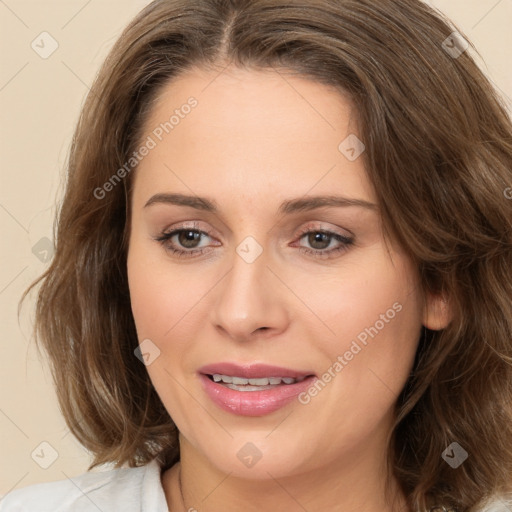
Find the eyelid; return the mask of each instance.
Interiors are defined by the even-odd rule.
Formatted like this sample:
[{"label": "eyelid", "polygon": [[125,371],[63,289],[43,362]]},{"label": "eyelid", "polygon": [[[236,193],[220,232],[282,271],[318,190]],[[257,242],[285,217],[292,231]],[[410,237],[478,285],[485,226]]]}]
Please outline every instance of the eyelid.
[{"label": "eyelid", "polygon": [[191,230],[200,232],[206,234],[211,237],[214,237],[216,232],[213,228],[207,227],[202,227],[200,221],[185,221],[183,222],[179,222],[176,224],[172,224],[159,231],[159,236],[168,234],[174,231],[187,230]]},{"label": "eyelid", "polygon": [[314,221],[307,223],[303,228],[302,226],[296,236],[301,236],[312,231],[325,232],[333,233],[343,237],[353,239],[355,236],[350,230],[336,226],[337,227],[332,227],[332,224],[326,227],[321,225],[322,223],[321,221],[315,222]]}]

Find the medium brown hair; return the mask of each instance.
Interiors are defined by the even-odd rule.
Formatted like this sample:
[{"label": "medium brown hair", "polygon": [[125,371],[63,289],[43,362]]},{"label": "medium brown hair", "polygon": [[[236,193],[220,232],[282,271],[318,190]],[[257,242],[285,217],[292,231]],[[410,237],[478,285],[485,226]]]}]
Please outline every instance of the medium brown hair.
[{"label": "medium brown hair", "polygon": [[[356,105],[367,173],[376,191],[386,232],[392,234],[416,264],[421,276],[422,291],[445,295],[454,316],[446,330],[434,331],[424,328],[410,378],[398,399],[395,426],[389,441],[389,469],[398,480],[413,510],[424,510],[441,503],[461,511],[476,511],[492,493],[510,491],[512,470],[512,200],[508,199],[512,178],[512,124],[503,102],[471,57],[474,47],[455,56],[442,45],[456,28],[439,13],[417,0],[157,0],[146,7],[124,31],[103,65],[85,103],[75,132],[68,163],[67,186],[55,228],[56,255],[46,273],[30,287],[40,283],[36,314],[36,338],[48,354],[62,412],[72,433],[95,457],[90,469],[105,462],[137,467],[157,457],[165,469],[179,460],[178,432],[151,383],[145,367],[133,354],[138,342],[131,310],[126,267],[131,186],[135,169],[99,198],[97,193],[130,158],[137,147],[152,103],[165,84],[193,66],[221,70],[229,63],[247,68],[286,70],[346,92]],[[454,470],[440,456],[453,441],[459,443],[470,455],[461,466]]]}]

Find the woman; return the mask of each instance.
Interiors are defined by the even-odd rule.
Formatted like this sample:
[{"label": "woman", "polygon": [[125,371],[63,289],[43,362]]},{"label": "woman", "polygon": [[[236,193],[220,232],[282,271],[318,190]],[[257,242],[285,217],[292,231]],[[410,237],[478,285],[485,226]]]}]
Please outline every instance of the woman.
[{"label": "woman", "polygon": [[432,9],[416,0],[326,0],[283,2],[276,0],[157,0],[144,9],[125,31],[107,59],[84,106],[71,151],[67,188],[58,221],[56,256],[43,278],[37,305],[38,340],[49,354],[61,407],[71,431],[94,456],[92,467],[114,462],[116,469],[14,491],[1,502],[0,510],[211,510],[498,511],[512,508],[512,274],[512,204],[507,193],[512,182],[512,126],[503,104],[470,56],[468,40]]}]

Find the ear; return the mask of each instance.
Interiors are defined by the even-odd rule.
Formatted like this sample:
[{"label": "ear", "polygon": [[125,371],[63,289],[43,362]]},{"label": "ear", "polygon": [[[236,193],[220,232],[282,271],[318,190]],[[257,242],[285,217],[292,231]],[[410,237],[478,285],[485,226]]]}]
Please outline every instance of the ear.
[{"label": "ear", "polygon": [[452,319],[453,315],[449,302],[443,295],[434,295],[429,293],[424,306],[423,319],[423,325],[429,329],[434,330],[440,330],[446,328]]}]

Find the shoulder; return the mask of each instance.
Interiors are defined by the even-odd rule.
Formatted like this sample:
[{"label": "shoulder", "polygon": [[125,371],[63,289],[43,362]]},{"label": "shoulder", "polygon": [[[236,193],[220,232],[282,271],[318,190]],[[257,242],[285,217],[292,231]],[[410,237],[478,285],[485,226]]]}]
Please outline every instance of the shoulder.
[{"label": "shoulder", "polygon": [[510,512],[512,509],[512,494],[503,495],[496,495],[487,501],[483,507],[479,512]]},{"label": "shoulder", "polygon": [[98,511],[107,512],[119,510],[126,512],[144,511],[167,512],[164,495],[160,478],[160,468],[155,460],[142,467],[112,469],[96,472],[88,472],[78,476],[57,481],[32,485],[12,491],[0,500],[0,512],[81,512]]}]

